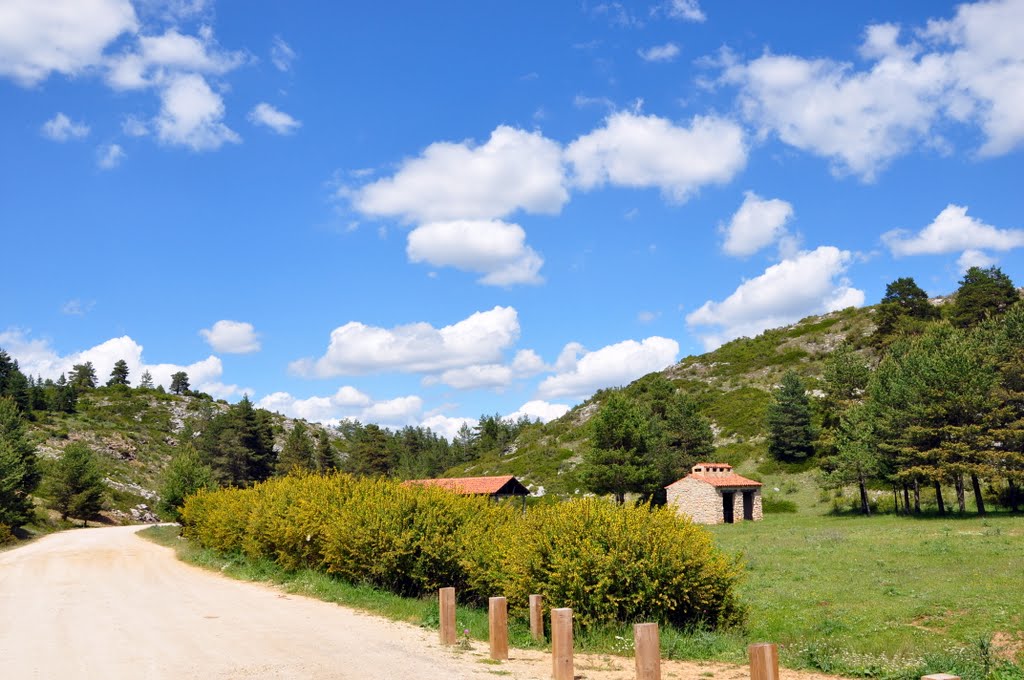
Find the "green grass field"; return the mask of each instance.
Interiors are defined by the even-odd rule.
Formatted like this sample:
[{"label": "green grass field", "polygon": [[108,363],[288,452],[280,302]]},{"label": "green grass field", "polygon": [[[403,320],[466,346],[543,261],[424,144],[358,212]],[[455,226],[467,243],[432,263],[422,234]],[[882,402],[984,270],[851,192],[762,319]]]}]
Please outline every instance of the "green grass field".
[{"label": "green grass field", "polygon": [[[747,644],[760,641],[779,642],[782,664],[794,668],[809,668],[842,675],[908,680],[932,672],[951,671],[968,680],[1024,680],[1021,650],[1024,646],[1024,590],[1021,586],[1021,564],[1024,553],[1024,518],[999,515],[986,518],[916,519],[888,516],[867,518],[824,515],[783,514],[769,517],[763,522],[712,527],[718,543],[729,552],[742,553],[748,572],[740,591],[749,611],[745,629],[721,632],[662,629],[663,655],[667,658],[711,659],[743,663]],[[407,599],[362,586],[354,586],[314,571],[286,572],[269,561],[219,555],[178,539],[175,527],[157,527],[142,534],[177,549],[182,559],[241,579],[276,582],[288,590],[429,627],[437,626],[437,608],[434,599]],[[626,625],[590,631],[576,639],[580,651],[631,654],[631,629]],[[460,606],[458,626],[475,639],[487,639],[487,612]],[[515,646],[532,647],[524,621],[511,621],[510,642]]]}]

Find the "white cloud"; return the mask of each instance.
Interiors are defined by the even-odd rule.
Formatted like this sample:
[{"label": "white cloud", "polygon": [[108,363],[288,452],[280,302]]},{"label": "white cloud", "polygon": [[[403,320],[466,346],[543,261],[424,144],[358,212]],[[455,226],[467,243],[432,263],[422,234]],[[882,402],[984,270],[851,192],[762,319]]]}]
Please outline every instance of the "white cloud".
[{"label": "white cloud", "polygon": [[64,303],[61,308],[61,312],[66,315],[73,316],[84,316],[93,309],[95,305],[95,301],[86,301],[76,298]]},{"label": "white cloud", "polygon": [[119,165],[126,155],[122,147],[117,144],[108,144],[102,146],[97,149],[97,165],[102,169],[113,169]]},{"label": "white cloud", "polygon": [[62,142],[71,139],[81,139],[88,135],[90,131],[90,127],[83,122],[75,122],[62,112],[58,112],[53,118],[45,122],[41,128],[41,133],[46,137],[54,141]]},{"label": "white cloud", "polygon": [[210,329],[203,329],[198,331],[214,351],[225,353],[244,354],[260,351],[260,344],[258,335],[251,323],[229,320],[218,320]]},{"label": "white cloud", "polygon": [[667,11],[669,16],[687,21],[700,23],[706,21],[706,15],[700,8],[698,0],[670,0],[667,4]]},{"label": "white cloud", "polygon": [[301,126],[301,122],[297,120],[290,115],[277,109],[268,103],[262,102],[254,107],[250,112],[248,118],[252,123],[265,126],[270,128],[278,134],[283,135],[287,135],[293,133],[297,128]]},{"label": "white cloud", "polygon": [[318,359],[304,359],[291,363],[290,370],[297,374],[312,377],[326,377],[388,371],[413,372],[437,372],[474,365],[499,362],[503,351],[513,345],[518,338],[520,329],[515,308],[498,306],[488,311],[478,312],[459,322],[439,329],[423,322],[386,329],[353,321],[334,329],[325,355]]},{"label": "white cloud", "polygon": [[173,76],[161,93],[162,108],[155,122],[158,137],[163,143],[187,146],[195,151],[217,149],[226,142],[237,143],[241,141],[240,137],[223,123],[224,107],[222,98],[213,91],[202,76],[195,74]]},{"label": "white cloud", "polygon": [[411,262],[425,262],[438,266],[451,266],[461,270],[481,273],[480,283],[499,286],[508,286],[516,284],[537,284],[543,281],[539,273],[543,260],[525,241],[525,231],[518,225],[495,220],[461,220],[457,221],[426,223],[408,234],[407,254]]},{"label": "white cloud", "polygon": [[464,426],[474,427],[479,422],[477,418],[451,417],[440,414],[434,414],[422,420],[420,425],[429,429],[436,434],[445,438],[450,441],[455,439],[460,429]]},{"label": "white cloud", "polygon": [[444,384],[461,390],[491,388],[499,391],[509,386],[514,380],[532,376],[550,369],[535,351],[527,349],[518,351],[510,364],[491,363],[487,364],[479,364],[447,370],[438,375],[428,375],[423,380],[424,385]]},{"label": "white cloud", "polygon": [[738,63],[726,52],[723,80],[740,86],[740,102],[747,117],[760,126],[762,133],[775,132],[785,143],[830,159],[836,173],[852,173],[869,182],[894,159],[917,146],[949,147],[939,132],[942,123],[957,122],[978,125],[987,137],[979,152],[984,156],[1004,154],[1024,143],[1024,42],[1019,39],[1019,27],[1024,21],[1024,3],[1020,0],[996,0],[959,5],[954,19],[929,21],[925,29],[916,31],[917,40],[900,43],[901,28],[894,24],[868,25],[860,52],[867,64],[863,69],[849,63],[787,55],[764,55],[747,63]]},{"label": "white cloud", "polygon": [[143,121],[133,116],[127,116],[122,120],[121,129],[124,134],[131,137],[142,137],[147,135],[150,131],[148,125]]},{"label": "white cloud", "polygon": [[706,348],[712,349],[731,339],[743,336],[753,336],[766,329],[792,323],[806,316],[862,305],[864,301],[864,292],[852,287],[844,275],[853,259],[853,254],[831,246],[821,246],[815,250],[802,252],[769,267],[759,276],[743,282],[731,295],[721,302],[708,301],[685,318],[691,328],[705,326],[718,327],[714,332],[701,336]]},{"label": "white cloud", "polygon": [[153,377],[154,383],[169,388],[172,374],[184,370],[188,375],[192,389],[207,392],[218,399],[252,391],[220,382],[223,372],[223,366],[219,357],[213,355],[187,365],[169,363],[153,364],[147,363],[143,357],[143,346],[128,336],[113,338],[90,348],[61,356],[46,340],[32,339],[17,329],[0,332],[0,345],[14,358],[18,360],[21,368],[26,374],[40,375],[44,378],[57,379],[60,374],[69,374],[73,366],[88,361],[93,363],[99,384],[105,382],[116,361],[123,360],[127,363],[132,381],[136,382],[143,372],[148,370]]},{"label": "white cloud", "polygon": [[293,49],[279,36],[274,36],[271,48],[271,61],[278,70],[284,72],[290,71],[296,55]]},{"label": "white cloud", "polygon": [[504,419],[510,421],[516,421],[525,416],[533,421],[539,419],[543,424],[562,416],[569,411],[569,406],[565,404],[552,403],[542,400],[532,400],[525,403],[512,413],[505,416]]},{"label": "white cloud", "polygon": [[683,201],[705,184],[728,182],[746,165],[747,152],[742,129],[734,122],[722,118],[695,116],[687,127],[677,126],[667,119],[619,111],[608,118],[605,126],[577,139],[566,148],[565,156],[574,168],[576,184],[587,190],[607,183],[631,187],[658,187],[670,200]]},{"label": "white cloud", "polygon": [[419,396],[412,395],[386,400],[375,401],[368,395],[351,386],[343,386],[335,394],[325,397],[316,396],[303,399],[297,398],[286,392],[277,392],[267,395],[255,403],[257,407],[280,413],[289,417],[305,419],[309,421],[333,424],[345,419],[354,419],[361,422],[398,427],[417,423],[424,404]]},{"label": "white cloud", "polygon": [[752,191],[747,191],[743,202],[728,224],[723,226],[722,231],[727,235],[722,249],[728,254],[734,256],[748,256],[776,242],[786,234],[785,226],[793,215],[792,204],[780,199],[763,199]]},{"label": "white cloud", "polygon": [[559,145],[537,133],[499,125],[485,144],[475,146],[470,143],[437,142],[428,146],[420,156],[405,160],[396,174],[350,191],[353,204],[363,214],[382,217],[396,217],[412,222],[496,219],[518,210],[534,213],[557,214],[568,199]]},{"label": "white cloud", "polygon": [[999,229],[967,215],[968,207],[950,204],[937,216],[933,222],[914,235],[909,235],[905,230],[895,230],[883,234],[882,239],[894,256],[942,254],[960,251],[985,249],[989,250],[1006,251],[1024,246],[1024,229]]},{"label": "white cloud", "polygon": [[673,60],[679,55],[680,51],[679,47],[674,43],[670,42],[663,45],[653,46],[649,48],[638,50],[638,54],[644,61],[653,62],[668,62]]},{"label": "white cloud", "polygon": [[559,359],[559,373],[544,379],[538,389],[538,397],[542,399],[565,396],[582,398],[600,388],[624,385],[648,373],[662,369],[675,362],[679,349],[678,342],[664,337],[652,336],[640,342],[629,340],[608,346],[592,352],[585,352],[576,342],[567,345]]},{"label": "white cloud", "polygon": [[996,264],[998,260],[979,250],[973,249],[968,249],[961,254],[957,261],[958,268],[961,273],[964,273],[972,267],[986,268]]},{"label": "white cloud", "polygon": [[517,376],[526,377],[534,375],[549,369],[538,354],[534,350],[528,349],[524,350],[519,350],[514,357],[511,367],[514,372]]},{"label": "white cloud", "polygon": [[221,75],[235,69],[246,62],[245,52],[222,50],[214,39],[212,29],[203,26],[198,36],[184,35],[176,29],[169,29],[163,35],[139,36],[137,47],[109,60],[107,78],[108,84],[115,89],[124,90],[137,89],[164,84],[176,74],[204,74]]},{"label": "white cloud", "polygon": [[32,86],[42,81],[54,72],[70,75],[75,75],[102,62],[104,49],[121,34],[136,31],[138,22],[130,0],[7,0],[0,4],[0,76],[7,76],[24,86]]}]

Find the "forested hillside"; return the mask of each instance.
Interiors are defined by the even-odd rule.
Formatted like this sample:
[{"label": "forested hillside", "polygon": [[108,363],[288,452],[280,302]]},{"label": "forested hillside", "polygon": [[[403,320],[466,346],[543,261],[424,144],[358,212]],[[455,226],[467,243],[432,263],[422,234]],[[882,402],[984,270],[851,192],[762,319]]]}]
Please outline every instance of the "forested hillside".
[{"label": "forested hillside", "polygon": [[347,420],[334,427],[291,420],[255,407],[246,397],[232,406],[190,389],[187,374],[177,374],[168,393],[144,374],[136,380],[120,361],[102,386],[91,364],[79,365],[56,381],[23,375],[14,360],[0,350],[0,524],[15,529],[53,513],[64,518],[94,518],[102,508],[115,518],[128,519],[125,511],[143,502],[173,518],[184,496],[203,486],[247,486],[275,475],[340,469],[357,475],[401,478],[514,473],[540,495],[568,496],[583,493],[661,500],[661,487],[686,473],[697,460],[716,459],[766,482],[766,510],[787,511],[799,506],[848,507],[866,512],[879,507],[915,511],[923,507],[983,510],[994,503],[1016,508],[1024,468],[1024,308],[1010,279],[997,268],[972,268],[953,297],[930,300],[911,278],[892,281],[880,305],[838,311],[726,344],[707,354],[689,358],[622,388],[603,390],[548,425],[484,414],[474,428],[464,427],[451,442],[421,426],[393,430]]}]

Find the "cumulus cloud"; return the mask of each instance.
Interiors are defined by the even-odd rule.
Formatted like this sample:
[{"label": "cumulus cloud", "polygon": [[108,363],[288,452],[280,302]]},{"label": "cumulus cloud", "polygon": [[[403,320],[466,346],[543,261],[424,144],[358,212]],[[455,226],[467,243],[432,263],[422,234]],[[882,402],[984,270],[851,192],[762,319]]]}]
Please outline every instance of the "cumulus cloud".
[{"label": "cumulus cloud", "polygon": [[138,21],[130,0],[8,0],[0,4],[0,76],[9,76],[22,86],[35,86],[54,72],[69,75],[76,75],[103,62],[105,48],[120,35],[137,30]]},{"label": "cumulus cloud", "polygon": [[513,422],[525,417],[531,420],[539,420],[545,423],[560,417],[569,411],[569,406],[565,404],[552,403],[542,400],[530,400],[525,403],[515,411],[505,416],[504,419]]},{"label": "cumulus cloud", "polygon": [[753,336],[766,329],[792,323],[806,316],[862,305],[865,297],[863,291],[853,288],[845,274],[853,258],[852,253],[830,246],[821,246],[815,250],[802,252],[769,267],[759,276],[744,282],[729,296],[720,302],[708,301],[698,309],[687,315],[686,320],[691,328],[714,327],[715,331],[700,335],[707,349],[713,349],[727,341],[742,336]]},{"label": "cumulus cloud", "polygon": [[293,49],[279,36],[274,36],[271,47],[271,61],[278,70],[284,72],[290,71],[296,55]]},{"label": "cumulus cloud", "polygon": [[474,365],[448,370],[436,375],[426,376],[423,381],[424,385],[444,384],[454,388],[463,390],[488,388],[500,390],[509,386],[514,380],[529,377],[550,369],[535,351],[527,349],[518,351],[510,364],[491,363]]},{"label": "cumulus cloud", "polygon": [[749,256],[774,243],[786,235],[786,225],[793,215],[793,208],[791,204],[781,199],[763,199],[752,191],[747,191],[743,202],[728,224],[721,227],[726,237],[722,247],[724,252],[733,256]]},{"label": "cumulus cloud", "polygon": [[237,68],[247,60],[244,52],[223,50],[217,43],[210,28],[204,26],[197,36],[181,34],[177,29],[170,29],[161,35],[140,36],[136,47],[109,60],[107,80],[111,87],[121,90],[130,90],[162,85],[174,75],[184,73],[221,75]]},{"label": "cumulus cloud", "polygon": [[957,261],[958,269],[962,274],[973,267],[986,268],[997,264],[998,260],[994,258],[982,251],[974,249],[968,249],[961,254]]},{"label": "cumulus cloud", "polygon": [[223,123],[225,109],[222,97],[212,90],[204,78],[197,74],[185,74],[173,77],[161,93],[162,104],[160,113],[155,122],[157,136],[163,143],[187,146],[195,151],[214,150],[226,143],[239,143],[241,138]]},{"label": "cumulus cloud", "polygon": [[486,143],[474,146],[471,142],[437,142],[427,147],[419,157],[404,160],[396,174],[350,191],[353,204],[363,214],[381,217],[396,217],[409,222],[423,222],[461,220],[488,220],[502,217],[518,210],[534,213],[556,214],[568,199],[559,144],[535,132],[530,132],[502,125],[495,129]]},{"label": "cumulus cloud", "polygon": [[701,23],[706,21],[706,16],[700,7],[698,0],[669,0],[666,6],[668,16],[686,21]]},{"label": "cumulus cloud", "polygon": [[894,256],[945,254],[960,251],[987,249],[988,250],[1005,251],[1024,246],[1024,229],[999,229],[967,215],[968,207],[950,204],[936,217],[934,221],[916,234],[911,235],[904,230],[895,230],[883,234],[882,239]]},{"label": "cumulus cloud", "polygon": [[154,383],[169,388],[172,374],[181,371],[186,371],[193,389],[210,393],[214,397],[225,398],[252,391],[232,385],[222,383],[223,366],[219,357],[213,355],[187,365],[171,363],[152,364],[145,361],[143,355],[143,346],[128,336],[113,338],[90,348],[65,355],[59,354],[47,340],[30,338],[26,333],[16,329],[0,332],[0,344],[13,358],[17,359],[23,372],[34,376],[39,375],[45,378],[57,379],[61,373],[68,374],[74,365],[90,361],[94,365],[99,382],[105,382],[116,361],[123,360],[127,363],[132,381],[136,382],[143,372],[148,370],[153,377]]},{"label": "cumulus cloud", "polygon": [[565,157],[573,166],[575,183],[584,189],[591,189],[606,184],[633,187],[657,187],[671,200],[683,202],[703,185],[728,182],[746,165],[747,150],[742,129],[732,121],[711,116],[695,116],[686,127],[676,125],[667,119],[628,112],[619,112],[610,116],[603,127],[577,139],[566,148]]},{"label": "cumulus cloud", "polygon": [[670,42],[663,45],[652,46],[650,48],[638,50],[638,54],[644,61],[653,62],[668,62],[673,60],[679,55],[680,51],[679,47],[674,43]]},{"label": "cumulus cloud", "polygon": [[102,169],[113,169],[119,165],[126,155],[122,147],[118,144],[107,144],[97,148],[97,165]]},{"label": "cumulus cloud", "polygon": [[918,40],[901,41],[901,27],[891,24],[868,25],[860,51],[865,67],[832,60],[768,54],[743,64],[726,52],[723,80],[740,87],[740,102],[745,115],[765,133],[776,133],[784,143],[831,159],[835,173],[852,173],[869,182],[893,160],[918,145],[941,147],[949,145],[939,132],[941,123],[958,122],[978,125],[986,136],[980,155],[999,155],[1017,148],[1024,139],[1024,118],[1021,114],[1024,89],[1024,44],[1019,39],[1017,27],[1024,21],[1024,3],[1020,0],[998,0],[960,5],[953,19],[931,21],[916,33]]},{"label": "cumulus cloud", "polygon": [[267,395],[256,402],[256,406],[291,417],[329,424],[334,424],[345,419],[354,419],[360,422],[399,427],[417,423],[424,404],[419,396],[412,395],[379,401],[351,386],[344,386],[332,395],[324,397],[316,396],[300,399],[287,392],[277,392]]},{"label": "cumulus cloud", "polygon": [[517,284],[537,284],[543,281],[539,273],[543,260],[525,241],[525,231],[518,225],[495,220],[460,220],[445,222],[431,222],[418,227],[408,234],[407,255],[411,262],[424,262],[439,266],[450,266],[458,269],[484,274],[478,281],[487,285],[506,286]]},{"label": "cumulus cloud", "polygon": [[214,351],[225,353],[244,354],[260,351],[259,337],[251,323],[229,320],[218,320],[210,329],[203,329],[198,331]]},{"label": "cumulus cloud", "polygon": [[268,103],[262,102],[254,107],[250,112],[248,117],[252,123],[265,126],[271,129],[278,134],[283,135],[291,134],[301,126],[301,122],[297,120],[290,115],[277,109]]},{"label": "cumulus cloud", "polygon": [[544,379],[538,389],[538,397],[543,400],[558,397],[583,397],[600,388],[624,385],[648,373],[662,369],[675,362],[679,349],[678,342],[664,337],[652,336],[640,342],[629,340],[607,346],[592,352],[587,352],[577,343],[568,344],[556,364],[559,372]]},{"label": "cumulus cloud", "polygon": [[479,423],[477,418],[455,417],[448,416],[441,414],[434,414],[423,419],[419,425],[428,428],[433,432],[451,441],[455,439],[463,426],[473,427]]},{"label": "cumulus cloud", "polygon": [[476,313],[452,325],[436,328],[424,322],[386,328],[371,326],[353,321],[333,330],[326,353],[318,359],[302,359],[294,362],[289,366],[293,373],[309,377],[326,377],[388,371],[432,373],[479,364],[498,363],[503,351],[513,345],[519,336],[520,329],[516,309],[497,306],[490,310]]},{"label": "cumulus cloud", "polygon": [[41,132],[43,136],[54,141],[62,142],[72,139],[81,139],[88,135],[90,131],[90,127],[83,122],[78,122],[72,121],[65,113],[58,112],[53,118],[45,122],[41,128]]}]

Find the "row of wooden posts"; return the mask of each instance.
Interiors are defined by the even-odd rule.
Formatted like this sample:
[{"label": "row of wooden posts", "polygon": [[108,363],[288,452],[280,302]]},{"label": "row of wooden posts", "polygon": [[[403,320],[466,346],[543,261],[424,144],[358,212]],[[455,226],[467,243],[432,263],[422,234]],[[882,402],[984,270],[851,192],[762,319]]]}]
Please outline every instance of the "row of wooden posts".
[{"label": "row of wooden posts", "polygon": [[[551,640],[554,680],[574,680],[572,608],[556,608],[551,610]],[[634,625],[634,637],[637,680],[661,680],[660,637],[657,623],[640,623]],[[489,602],[489,634],[490,658],[496,660],[508,660],[507,601],[505,597],[490,597]],[[759,644],[750,646],[751,680],[778,680],[778,659],[776,646],[771,644]],[[449,587],[439,589],[440,642],[452,646],[457,643],[455,588]],[[534,594],[529,597],[530,633],[535,640],[544,640],[544,624],[542,614],[542,596]]]}]

